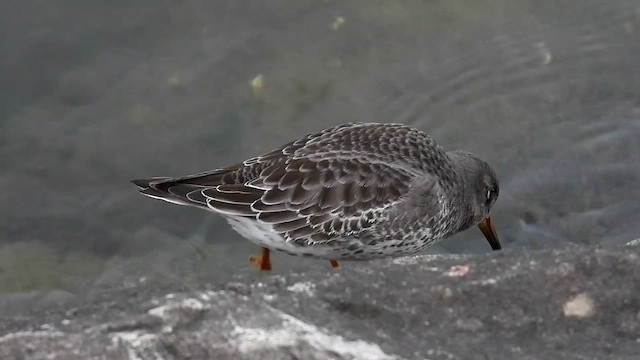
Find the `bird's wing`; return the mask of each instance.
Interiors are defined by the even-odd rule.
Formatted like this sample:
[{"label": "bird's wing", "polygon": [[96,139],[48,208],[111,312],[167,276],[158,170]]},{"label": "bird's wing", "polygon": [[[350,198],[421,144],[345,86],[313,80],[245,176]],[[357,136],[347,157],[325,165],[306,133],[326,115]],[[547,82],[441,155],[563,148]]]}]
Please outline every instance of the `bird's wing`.
[{"label": "bird's wing", "polygon": [[407,195],[413,181],[417,178],[421,181],[430,178],[429,167],[448,167],[445,153],[425,134],[402,125],[392,124],[347,124],[324,130],[285,145],[268,153],[222,169],[176,179],[156,178],[133,181],[145,195],[184,205],[190,205],[211,210],[225,215],[251,217],[270,224],[288,240],[307,244],[333,241],[365,230],[387,215],[385,210],[396,204]]},{"label": "bird's wing", "polygon": [[203,189],[200,193],[205,197],[207,206],[215,211],[226,215],[252,217],[270,224],[288,240],[304,243],[320,243],[334,240],[361,232],[376,223],[384,214],[384,210],[400,201],[407,192],[414,176],[405,171],[382,164],[364,163],[358,160],[326,159],[319,161],[292,158],[285,161],[274,161],[262,171],[259,177],[243,184],[220,185]]}]

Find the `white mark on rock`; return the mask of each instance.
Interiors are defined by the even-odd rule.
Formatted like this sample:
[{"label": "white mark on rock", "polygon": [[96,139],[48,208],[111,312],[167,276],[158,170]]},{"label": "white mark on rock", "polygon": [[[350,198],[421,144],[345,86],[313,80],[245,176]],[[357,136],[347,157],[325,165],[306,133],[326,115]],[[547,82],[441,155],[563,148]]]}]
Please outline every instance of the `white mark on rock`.
[{"label": "white mark on rock", "polygon": [[172,333],[175,326],[184,319],[192,319],[195,315],[211,308],[209,307],[211,306],[203,304],[200,300],[193,298],[188,298],[180,300],[173,300],[164,305],[146,311],[149,315],[157,317],[161,319],[163,323],[162,332],[166,334]]},{"label": "white mark on rock", "polygon": [[563,311],[565,316],[570,317],[584,318],[592,315],[594,311],[594,303],[590,296],[585,293],[580,293],[567,301],[563,306]]},{"label": "white mark on rock", "polygon": [[394,258],[392,261],[393,264],[400,265],[414,265],[419,263],[420,262],[418,257],[412,256],[405,256],[407,257],[402,257]]},{"label": "white mark on rock", "polygon": [[[192,316],[197,313],[207,310],[210,306],[195,298],[176,299],[175,294],[167,294],[164,298],[169,300],[166,304],[151,309],[146,312],[150,315],[161,319],[163,323],[161,330],[162,333],[171,333],[174,327],[182,318]],[[113,334],[111,338],[113,343],[120,344],[126,348],[129,360],[141,360],[149,358],[158,359],[163,359],[163,355],[157,350],[160,348],[158,335],[142,331],[126,331]]]},{"label": "white mark on rock", "polygon": [[490,278],[483,279],[479,280],[470,281],[468,284],[485,286],[498,284],[496,283],[507,280],[512,278],[516,276],[521,265],[522,264],[518,263],[509,268],[508,270],[503,271],[500,275]]},{"label": "white mark on rock", "polygon": [[46,331],[52,331],[56,330],[55,326],[54,326],[51,324],[43,324],[39,327],[43,330]]},{"label": "white mark on rock", "polygon": [[462,259],[463,256],[456,254],[424,254],[422,255],[417,255],[400,257],[392,259],[392,264],[402,265],[406,265],[425,264],[431,261],[436,260],[446,259],[453,260]]},{"label": "white mark on rock", "polygon": [[436,272],[440,272],[443,270],[437,267],[427,266],[422,266],[420,269],[422,270]]},{"label": "white mark on rock", "polygon": [[461,277],[465,275],[470,271],[470,267],[467,265],[455,265],[457,266],[453,266],[446,272],[443,275],[451,277]]},{"label": "white mark on rock", "polygon": [[640,246],[640,239],[634,239],[636,240],[632,240],[626,243],[625,246]]},{"label": "white mark on rock", "polygon": [[287,290],[291,292],[300,293],[304,294],[308,296],[313,296],[315,292],[315,284],[314,284],[310,282],[299,282],[287,287]]},{"label": "white mark on rock", "polygon": [[173,302],[148,310],[147,314],[158,317],[166,321],[170,317],[170,313],[177,310],[182,311],[191,311],[198,312],[203,311],[208,309],[209,307],[204,305],[201,301],[193,298],[189,298],[179,301]]},{"label": "white mark on rock", "polygon": [[66,335],[62,332],[56,331],[22,331],[20,332],[10,333],[6,335],[0,337],[0,344],[4,343],[2,342],[14,341],[17,339],[29,337],[30,338],[39,337],[43,338],[48,337],[58,337]]},{"label": "white mark on rock", "polygon": [[498,279],[494,278],[488,278],[490,279],[486,279],[479,281],[479,284],[482,285],[486,286],[487,285],[494,285],[498,283]]},{"label": "white mark on rock", "polygon": [[384,353],[377,344],[367,342],[363,340],[347,340],[340,336],[333,334],[285,313],[277,311],[277,315],[283,320],[280,327],[267,329],[259,328],[247,328],[236,325],[232,333],[235,337],[232,342],[239,351],[246,354],[250,354],[263,349],[271,349],[282,347],[300,346],[301,343],[309,346],[320,352],[340,358],[348,359],[385,360],[398,359],[397,357]]},{"label": "white mark on rock", "polygon": [[120,332],[112,335],[111,341],[115,344],[120,344],[126,348],[128,357],[129,360],[143,360],[149,358],[161,360],[164,359],[160,353],[154,350],[158,348],[158,339],[156,335],[137,331],[132,331],[130,332]]}]

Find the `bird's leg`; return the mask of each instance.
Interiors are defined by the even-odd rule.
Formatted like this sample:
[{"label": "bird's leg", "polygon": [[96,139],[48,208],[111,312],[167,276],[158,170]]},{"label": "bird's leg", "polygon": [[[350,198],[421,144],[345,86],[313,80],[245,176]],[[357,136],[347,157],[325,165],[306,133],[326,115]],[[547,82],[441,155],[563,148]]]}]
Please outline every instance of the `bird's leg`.
[{"label": "bird's leg", "polygon": [[263,247],[262,250],[262,254],[259,258],[252,256],[249,259],[250,263],[258,267],[261,271],[271,270],[270,254],[270,250],[267,248]]},{"label": "bird's leg", "polygon": [[338,268],[340,266],[338,261],[334,259],[331,259],[330,262],[331,267],[334,268]]}]

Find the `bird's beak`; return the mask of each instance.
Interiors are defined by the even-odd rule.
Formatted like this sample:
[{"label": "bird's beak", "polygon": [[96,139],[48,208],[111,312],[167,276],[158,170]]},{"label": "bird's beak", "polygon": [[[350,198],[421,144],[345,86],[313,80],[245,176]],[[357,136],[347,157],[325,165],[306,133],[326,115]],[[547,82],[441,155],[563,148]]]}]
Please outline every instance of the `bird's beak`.
[{"label": "bird's beak", "polygon": [[501,246],[498,238],[497,233],[492,223],[490,215],[487,213],[482,221],[478,226],[484,235],[491,246],[492,250],[500,250]]}]

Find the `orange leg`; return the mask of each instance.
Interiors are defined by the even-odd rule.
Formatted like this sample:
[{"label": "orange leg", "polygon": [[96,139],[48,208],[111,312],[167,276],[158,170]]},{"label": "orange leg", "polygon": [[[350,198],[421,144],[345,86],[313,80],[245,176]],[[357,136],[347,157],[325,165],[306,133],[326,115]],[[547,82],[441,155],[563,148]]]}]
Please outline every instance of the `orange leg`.
[{"label": "orange leg", "polygon": [[258,267],[261,271],[271,270],[270,251],[268,248],[263,247],[262,250],[262,256],[259,258],[252,256],[249,259],[250,263]]},{"label": "orange leg", "polygon": [[332,268],[338,268],[340,266],[338,261],[334,259],[332,259],[331,261],[330,259],[330,264]]}]

